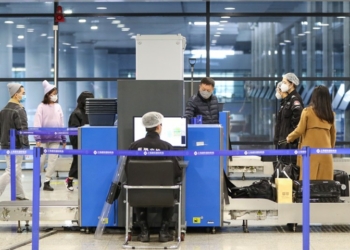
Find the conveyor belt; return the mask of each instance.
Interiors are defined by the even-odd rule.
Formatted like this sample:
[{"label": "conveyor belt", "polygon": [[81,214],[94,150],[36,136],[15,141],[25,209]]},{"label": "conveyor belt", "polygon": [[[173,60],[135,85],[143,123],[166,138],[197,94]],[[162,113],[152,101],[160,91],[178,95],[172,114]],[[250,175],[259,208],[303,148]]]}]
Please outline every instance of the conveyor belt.
[{"label": "conveyor belt", "polygon": [[[77,220],[78,218],[78,200],[73,200],[69,201],[65,200],[66,201],[40,201],[40,221],[54,221]],[[24,201],[4,201],[0,202],[0,221],[11,221],[32,220],[32,202],[28,200]]]}]

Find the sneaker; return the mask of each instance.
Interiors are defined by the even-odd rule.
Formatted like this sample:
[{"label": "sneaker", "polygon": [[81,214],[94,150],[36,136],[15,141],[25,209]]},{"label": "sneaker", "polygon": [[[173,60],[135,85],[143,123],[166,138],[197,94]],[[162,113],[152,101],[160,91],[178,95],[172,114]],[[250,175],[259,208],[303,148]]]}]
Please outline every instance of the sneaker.
[{"label": "sneaker", "polygon": [[67,177],[65,181],[67,190],[72,191],[74,191],[73,184],[73,179],[68,178]]},{"label": "sneaker", "polygon": [[50,181],[46,181],[48,182],[44,182],[44,185],[43,190],[48,191],[54,191],[54,190],[50,185]]}]

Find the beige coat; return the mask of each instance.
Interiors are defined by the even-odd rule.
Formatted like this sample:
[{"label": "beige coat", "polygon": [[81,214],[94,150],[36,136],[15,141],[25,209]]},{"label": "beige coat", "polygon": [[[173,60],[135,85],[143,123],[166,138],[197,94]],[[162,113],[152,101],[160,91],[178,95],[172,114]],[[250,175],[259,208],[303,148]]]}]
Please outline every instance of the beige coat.
[{"label": "beige coat", "polygon": [[[287,140],[289,141],[293,141],[301,136],[301,140],[299,142],[299,148],[303,147],[308,146],[312,148],[335,148],[336,133],[335,124],[335,119],[333,124],[329,124],[329,123],[318,118],[312,108],[313,107],[309,107],[302,110],[301,118],[298,125],[296,129],[288,135]],[[319,155],[313,154],[310,158],[310,180],[333,180],[333,156],[329,154],[330,155]],[[297,163],[300,167],[300,180],[302,180],[302,161],[301,156],[298,156],[298,163]]]}]

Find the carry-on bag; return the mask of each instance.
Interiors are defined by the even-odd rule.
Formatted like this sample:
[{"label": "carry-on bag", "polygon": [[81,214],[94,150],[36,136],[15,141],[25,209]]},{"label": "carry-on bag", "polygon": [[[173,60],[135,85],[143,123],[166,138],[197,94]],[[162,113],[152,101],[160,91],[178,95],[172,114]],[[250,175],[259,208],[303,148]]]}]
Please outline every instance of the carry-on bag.
[{"label": "carry-on bag", "polygon": [[[310,183],[310,203],[334,203],[341,202],[340,198],[341,190],[341,184],[337,181],[315,180],[311,180]],[[302,201],[303,181],[293,181],[293,198],[294,202],[299,203],[303,202]]]},{"label": "carry-on bag", "polygon": [[340,170],[334,170],[334,181],[336,181],[340,182],[341,186],[341,196],[345,197],[343,196],[349,197],[349,177],[347,172]]}]

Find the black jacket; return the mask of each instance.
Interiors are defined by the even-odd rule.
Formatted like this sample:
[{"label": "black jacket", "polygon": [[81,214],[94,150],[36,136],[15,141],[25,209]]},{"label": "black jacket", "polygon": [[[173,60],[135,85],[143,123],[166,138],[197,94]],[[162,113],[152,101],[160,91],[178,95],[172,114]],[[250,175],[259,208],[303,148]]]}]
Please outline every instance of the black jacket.
[{"label": "black jacket", "polygon": [[[79,127],[89,124],[88,116],[87,115],[83,109],[76,108],[71,114],[68,123],[68,127]],[[77,136],[69,136],[70,140],[71,143],[73,148],[76,149],[78,148],[78,140]]]},{"label": "black jacket", "polygon": [[202,115],[202,123],[205,124],[218,124],[219,122],[219,109],[217,97],[213,95],[212,94],[210,98],[206,99],[203,98],[198,91],[198,93],[197,94],[192,96],[187,102],[185,112],[185,117],[189,119],[198,115]]},{"label": "black jacket", "polygon": [[[302,100],[299,94],[296,90],[293,90],[288,96],[282,99],[280,109],[278,112],[277,117],[275,128],[274,142],[276,146],[279,140],[286,140],[288,134],[292,132],[297,126],[299,122],[300,118],[304,105]],[[297,141],[291,143],[294,145],[290,148],[297,148]]]},{"label": "black jacket", "polygon": [[[132,143],[129,148],[129,150],[137,150],[142,151],[147,150],[151,151],[152,150],[156,151],[157,150],[173,150],[173,146],[169,143],[165,141],[161,140],[159,134],[156,132],[148,132],[145,137]],[[156,156],[152,157],[152,156],[147,157],[139,156],[134,156],[132,157],[128,157],[127,161],[131,159],[134,160],[166,160],[170,159],[174,161],[174,173],[176,177],[177,178],[181,178],[182,174],[182,171],[179,165],[178,161],[176,157],[171,157],[167,156],[161,157]]]},{"label": "black jacket", "polygon": [[[10,129],[23,130],[28,130],[28,124],[27,115],[24,107],[19,104],[13,102],[9,102],[0,113],[0,141],[2,149],[10,149]],[[28,149],[29,145],[28,136],[22,136],[16,135],[16,149]]]}]

